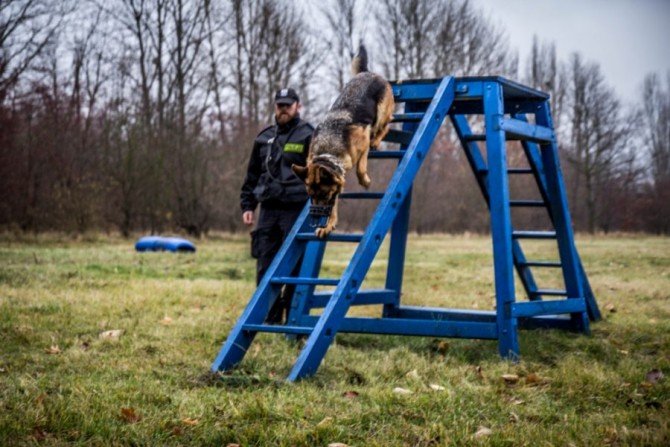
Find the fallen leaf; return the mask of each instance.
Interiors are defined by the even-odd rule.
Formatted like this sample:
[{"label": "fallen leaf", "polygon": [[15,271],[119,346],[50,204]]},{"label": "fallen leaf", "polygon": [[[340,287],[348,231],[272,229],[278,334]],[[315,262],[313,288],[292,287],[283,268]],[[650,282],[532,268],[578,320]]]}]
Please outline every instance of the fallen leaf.
[{"label": "fallen leaf", "polygon": [[652,384],[655,384],[662,380],[664,376],[661,370],[657,369],[653,369],[646,373],[645,378],[646,381]]},{"label": "fallen leaf", "polygon": [[104,331],[98,335],[100,339],[109,340],[118,340],[122,334],[124,330],[116,329],[118,330],[112,330]]},{"label": "fallen leaf", "polygon": [[540,378],[537,374],[533,373],[529,373],[525,378],[525,383],[529,385],[534,385],[543,383],[543,379]]},{"label": "fallen leaf", "polygon": [[342,396],[346,398],[355,398],[359,396],[359,393],[355,391],[347,391],[343,393]]},{"label": "fallen leaf", "polygon": [[393,389],[393,393],[397,394],[406,395],[412,394],[414,393],[410,390],[399,387],[397,387]]},{"label": "fallen leaf", "polygon": [[629,351],[625,350],[619,350],[617,351],[623,355],[628,355],[629,353]]},{"label": "fallen leaf", "polygon": [[236,443],[230,443],[225,447],[240,447],[240,445]]},{"label": "fallen leaf", "polygon": [[489,436],[493,433],[491,429],[487,427],[481,426],[480,426],[478,430],[474,435],[475,438],[480,438],[484,437]]},{"label": "fallen leaf", "polygon": [[449,349],[450,344],[446,341],[442,340],[443,341],[438,342],[436,347],[436,351],[443,355],[445,355]]},{"label": "fallen leaf", "polygon": [[446,388],[440,385],[434,384],[430,384],[429,386],[432,390],[437,391],[444,391],[445,389]]},{"label": "fallen leaf", "polygon": [[182,423],[183,423],[186,425],[193,426],[198,425],[199,421],[198,419],[187,418],[183,418],[185,419],[182,419]]},{"label": "fallen leaf", "polygon": [[134,423],[138,422],[142,419],[140,415],[136,412],[134,408],[121,408],[121,418],[127,423]]},{"label": "fallen leaf", "polygon": [[518,423],[520,419],[518,415],[514,412],[510,412],[510,414],[509,418],[510,422],[514,423]]},{"label": "fallen leaf", "polygon": [[166,315],[160,322],[161,324],[166,325],[170,325],[173,321],[174,320],[170,317]]},{"label": "fallen leaf", "polygon": [[325,417],[325,418],[321,420],[318,424],[315,425],[318,427],[322,427],[330,424],[334,419],[331,417]]},{"label": "fallen leaf", "polygon": [[516,384],[519,380],[519,376],[515,374],[504,374],[501,376],[504,381],[505,381],[506,384]]},{"label": "fallen leaf", "polygon": [[617,311],[616,307],[611,303],[610,303],[605,306],[605,309],[611,313],[616,313]]},{"label": "fallen leaf", "polygon": [[525,401],[520,399],[512,399],[511,402],[514,405],[520,405],[524,403],[525,403]]},{"label": "fallen leaf", "polygon": [[337,442],[335,443],[330,443],[329,442],[328,447],[350,447],[346,444]]},{"label": "fallen leaf", "polygon": [[51,355],[56,355],[61,353],[61,351],[58,345],[51,345],[50,347],[45,349],[45,353]]},{"label": "fallen leaf", "polygon": [[46,439],[48,435],[48,433],[43,429],[39,427],[34,427],[32,434],[33,438],[37,441],[42,441]]}]

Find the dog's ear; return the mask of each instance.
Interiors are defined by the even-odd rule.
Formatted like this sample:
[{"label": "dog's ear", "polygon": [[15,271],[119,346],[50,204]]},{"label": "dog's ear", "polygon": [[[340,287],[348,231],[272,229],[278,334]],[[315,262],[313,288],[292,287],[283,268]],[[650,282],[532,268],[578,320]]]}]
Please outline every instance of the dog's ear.
[{"label": "dog's ear", "polygon": [[304,166],[300,166],[295,164],[292,164],[291,168],[296,175],[303,181],[305,181],[308,172],[308,168]]}]

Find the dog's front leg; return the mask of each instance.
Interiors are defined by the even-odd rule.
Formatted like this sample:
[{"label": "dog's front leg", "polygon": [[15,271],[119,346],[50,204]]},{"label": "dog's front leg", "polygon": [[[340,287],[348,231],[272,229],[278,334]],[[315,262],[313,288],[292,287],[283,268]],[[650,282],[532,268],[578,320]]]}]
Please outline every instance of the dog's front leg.
[{"label": "dog's front leg", "polygon": [[325,227],[316,229],[315,233],[317,237],[322,239],[326,237],[334,230],[338,220],[338,216],[337,211],[338,202],[336,201],[332,209],[326,225]]}]

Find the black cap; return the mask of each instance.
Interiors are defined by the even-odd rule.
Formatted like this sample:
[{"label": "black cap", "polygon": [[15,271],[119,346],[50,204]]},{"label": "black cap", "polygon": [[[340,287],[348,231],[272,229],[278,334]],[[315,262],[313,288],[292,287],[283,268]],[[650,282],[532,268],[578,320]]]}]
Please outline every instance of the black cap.
[{"label": "black cap", "polygon": [[291,88],[285,88],[277,91],[275,98],[275,104],[292,104],[295,102],[299,102],[299,98],[295,90]]}]

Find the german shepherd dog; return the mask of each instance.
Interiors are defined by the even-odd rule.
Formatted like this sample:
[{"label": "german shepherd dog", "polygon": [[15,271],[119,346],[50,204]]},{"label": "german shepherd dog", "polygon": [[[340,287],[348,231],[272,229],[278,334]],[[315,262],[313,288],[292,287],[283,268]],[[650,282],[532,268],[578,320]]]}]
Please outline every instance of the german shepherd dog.
[{"label": "german shepherd dog", "polygon": [[387,133],[395,105],[391,86],[382,76],[368,71],[368,61],[366,49],[361,45],[357,55],[352,62],[352,72],[354,76],[346,85],[322,122],[316,128],[312,138],[306,167],[293,165],[292,169],[306,184],[308,194],[311,199],[313,209],[327,210],[328,220],[324,227],[317,228],[315,232],[317,237],[324,238],[333,231],[337,223],[337,197],[343,190],[346,172],[355,166],[358,182],[367,189],[372,181],[367,172],[367,159],[369,149],[376,150]]}]

